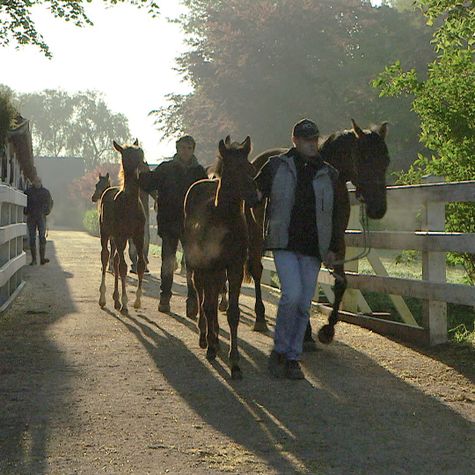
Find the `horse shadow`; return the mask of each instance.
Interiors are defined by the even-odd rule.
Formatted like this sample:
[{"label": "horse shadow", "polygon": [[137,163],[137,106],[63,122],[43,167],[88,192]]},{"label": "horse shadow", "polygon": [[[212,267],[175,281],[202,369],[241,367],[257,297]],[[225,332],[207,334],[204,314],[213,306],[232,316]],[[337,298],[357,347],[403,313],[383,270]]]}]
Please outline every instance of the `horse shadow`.
[{"label": "horse shadow", "polygon": [[[75,372],[63,356],[63,352],[55,343],[49,334],[49,327],[66,315],[76,310],[66,279],[72,275],[61,270],[54,243],[50,241],[48,247],[49,265],[42,267],[27,267],[24,272],[27,284],[16,300],[2,317],[0,327],[0,473],[32,473],[39,474],[48,472],[47,447],[51,429],[57,419],[70,420],[76,416],[71,409],[70,383]],[[54,273],[62,278],[52,280]],[[51,293],[57,296],[51,299]]]},{"label": "horse shadow", "polygon": [[[240,344],[244,381],[230,381],[226,360],[219,358],[211,365],[191,351],[181,338],[172,334],[154,320],[141,313],[135,316],[112,315],[132,333],[148,352],[160,373],[203,421],[262,460],[277,473],[421,473],[473,473],[473,463],[467,455],[473,446],[473,430],[469,422],[434,398],[400,380],[367,356],[350,347],[337,342],[316,357],[307,358],[304,364],[308,377],[308,381],[273,380],[266,372],[267,353],[241,339]],[[187,330],[197,334],[195,323],[179,315],[173,314]],[[229,349],[228,343],[221,338],[221,355]],[[178,356],[171,366],[169,356],[172,351]],[[229,336],[227,331],[221,328],[221,337]]]}]

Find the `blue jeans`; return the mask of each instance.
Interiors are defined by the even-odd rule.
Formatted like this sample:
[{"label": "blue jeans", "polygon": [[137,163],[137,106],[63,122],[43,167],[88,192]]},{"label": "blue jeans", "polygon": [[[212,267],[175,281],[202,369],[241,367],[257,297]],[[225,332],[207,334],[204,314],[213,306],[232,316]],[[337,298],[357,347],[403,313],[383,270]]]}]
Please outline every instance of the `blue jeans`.
[{"label": "blue jeans", "polygon": [[274,350],[283,355],[289,360],[299,360],[302,354],[304,337],[309,318],[312,299],[314,295],[321,263],[318,258],[304,255],[294,252],[282,250],[277,250],[273,252],[275,265],[280,282],[281,296],[278,307],[274,339]]}]

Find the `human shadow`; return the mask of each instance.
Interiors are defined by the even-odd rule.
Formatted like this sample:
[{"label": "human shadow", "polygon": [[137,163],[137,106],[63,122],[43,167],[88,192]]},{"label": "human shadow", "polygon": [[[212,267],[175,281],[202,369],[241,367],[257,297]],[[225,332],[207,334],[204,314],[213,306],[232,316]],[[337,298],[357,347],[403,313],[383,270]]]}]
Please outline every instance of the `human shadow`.
[{"label": "human shadow", "polygon": [[[113,316],[132,332],[148,352],[159,370],[174,389],[205,422],[261,459],[277,473],[368,473],[373,474],[388,473],[473,473],[473,462],[467,455],[473,447],[473,428],[468,421],[436,399],[427,395],[396,377],[367,356],[341,343],[337,343],[307,361],[305,367],[309,377],[308,381],[273,380],[268,377],[266,370],[267,353],[241,339],[244,380],[237,382],[230,381],[225,357],[217,359],[213,366],[218,373],[211,372],[211,365],[190,350],[180,336],[173,335],[153,319],[142,313],[136,316]],[[173,314],[188,329],[196,334],[195,323]],[[180,355],[171,366],[168,355],[172,352]],[[222,338],[222,354],[229,348],[227,342]],[[224,319],[220,333],[227,337]]]},{"label": "human shadow", "polygon": [[66,281],[70,274],[62,271],[58,260],[54,242],[48,242],[48,255],[50,262],[47,266],[27,267],[25,274],[26,286],[17,299],[2,317],[0,323],[0,473],[9,473],[42,474],[48,471],[47,444],[50,433],[57,419],[70,420],[74,417],[71,411],[70,392],[69,385],[75,371],[70,366],[63,356],[63,352],[48,334],[49,327],[67,314],[76,311]]}]

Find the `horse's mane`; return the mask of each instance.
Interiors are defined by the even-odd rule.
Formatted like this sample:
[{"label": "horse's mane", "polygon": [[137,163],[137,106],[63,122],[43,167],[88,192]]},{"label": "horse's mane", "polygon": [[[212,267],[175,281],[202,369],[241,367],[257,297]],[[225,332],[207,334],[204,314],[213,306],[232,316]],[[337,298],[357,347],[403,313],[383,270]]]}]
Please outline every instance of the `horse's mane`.
[{"label": "horse's mane", "polygon": [[[120,169],[118,175],[119,185],[118,185],[121,190],[123,190],[125,185],[125,172],[124,170],[122,160],[120,163]],[[143,160],[139,167],[138,167],[140,171],[149,171],[149,166]],[[127,144],[123,146],[124,149],[131,148],[139,150],[142,150],[140,146]],[[143,150],[142,152],[142,161],[144,157],[143,154]]]},{"label": "horse's mane", "polygon": [[121,164],[120,169],[118,175],[118,179],[119,183],[118,185],[121,190],[123,190],[125,185],[125,174],[122,163]]},{"label": "horse's mane", "polygon": [[[288,149],[284,148],[273,148],[262,152],[250,160],[251,164],[254,165],[257,174],[270,157],[282,154]],[[212,176],[216,178],[220,178],[222,171],[222,160],[218,157],[214,163],[207,168],[207,172],[208,176]]]}]

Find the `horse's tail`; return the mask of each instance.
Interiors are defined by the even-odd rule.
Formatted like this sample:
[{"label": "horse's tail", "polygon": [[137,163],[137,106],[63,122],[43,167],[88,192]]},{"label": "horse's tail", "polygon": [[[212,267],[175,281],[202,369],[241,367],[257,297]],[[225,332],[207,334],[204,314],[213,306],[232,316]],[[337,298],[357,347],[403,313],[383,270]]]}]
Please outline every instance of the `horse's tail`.
[{"label": "horse's tail", "polygon": [[248,257],[244,265],[244,274],[243,283],[244,283],[248,284],[252,282],[252,276],[250,270],[250,261]]}]

